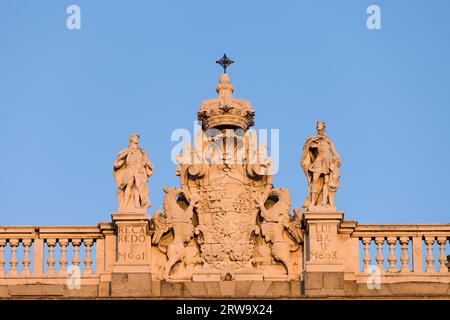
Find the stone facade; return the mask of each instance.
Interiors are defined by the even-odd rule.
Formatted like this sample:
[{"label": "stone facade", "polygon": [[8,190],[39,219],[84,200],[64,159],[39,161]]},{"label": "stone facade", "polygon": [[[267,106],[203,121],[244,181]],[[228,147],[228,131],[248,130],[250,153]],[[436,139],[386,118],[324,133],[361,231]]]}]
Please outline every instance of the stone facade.
[{"label": "stone facade", "polygon": [[303,208],[291,208],[291,196],[288,189],[274,187],[272,183],[272,160],[266,156],[266,147],[258,143],[258,137],[249,129],[254,125],[255,113],[249,101],[233,97],[234,87],[228,74],[223,72],[216,88],[219,97],[203,101],[197,114],[202,126],[193,146],[186,145],[179,156],[176,173],[180,178],[180,187],[163,187],[165,194],[163,208],[149,215],[150,204],[147,182],[155,169],[148,156],[139,145],[139,134],[131,134],[129,146],[119,153],[114,164],[114,174],[117,183],[118,211],[111,214],[111,220],[91,227],[0,227],[0,298],[277,298],[290,299],[326,297],[352,298],[431,297],[450,298],[450,274],[447,253],[449,248],[450,225],[364,225],[344,219],[344,213],[336,209],[335,198],[339,185],[341,159],[330,137],[325,133],[325,121],[317,121],[317,135],[305,140],[300,163],[309,184]]}]

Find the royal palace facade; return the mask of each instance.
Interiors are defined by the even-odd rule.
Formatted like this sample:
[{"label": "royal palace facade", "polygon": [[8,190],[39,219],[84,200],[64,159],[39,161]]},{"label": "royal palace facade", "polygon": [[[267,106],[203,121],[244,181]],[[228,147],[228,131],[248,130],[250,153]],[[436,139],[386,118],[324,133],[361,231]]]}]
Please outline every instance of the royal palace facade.
[{"label": "royal palace facade", "polygon": [[154,169],[146,152],[139,145],[139,134],[131,135],[129,145],[118,154],[113,166],[117,187],[118,208],[109,221],[92,226],[0,226],[0,299],[37,298],[83,299],[108,298],[277,298],[291,299],[312,298],[450,298],[450,273],[446,252],[449,248],[450,224],[360,224],[356,221],[346,220],[334,203],[339,187],[341,160],[331,138],[327,135],[325,122],[317,121],[316,134],[305,141],[300,161],[308,183],[302,208],[292,208],[290,190],[272,185],[272,160],[266,156],[265,145],[259,145],[258,138],[250,129],[254,123],[255,113],[249,101],[233,97],[234,87],[226,68],[232,62],[225,55],[219,62],[225,68],[216,88],[218,97],[203,101],[197,114],[202,126],[193,146],[186,145],[178,157],[179,186],[162,188],[165,194],[162,209],[150,213],[148,182]]}]

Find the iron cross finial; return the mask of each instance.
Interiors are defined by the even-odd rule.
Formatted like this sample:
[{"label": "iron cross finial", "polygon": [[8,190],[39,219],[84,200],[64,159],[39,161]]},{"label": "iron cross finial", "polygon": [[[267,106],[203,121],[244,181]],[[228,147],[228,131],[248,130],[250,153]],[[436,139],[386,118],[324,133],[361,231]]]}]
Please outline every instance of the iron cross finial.
[{"label": "iron cross finial", "polygon": [[229,58],[225,53],[221,59],[215,62],[223,67],[224,71],[225,74],[226,72],[227,67],[233,63],[235,62]]}]

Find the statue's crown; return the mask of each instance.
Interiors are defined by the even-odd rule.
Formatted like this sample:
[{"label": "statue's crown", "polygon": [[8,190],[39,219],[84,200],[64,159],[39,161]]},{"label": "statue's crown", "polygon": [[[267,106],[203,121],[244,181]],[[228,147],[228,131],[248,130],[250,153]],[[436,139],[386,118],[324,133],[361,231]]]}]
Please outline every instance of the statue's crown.
[{"label": "statue's crown", "polygon": [[219,128],[229,127],[232,128],[239,128],[246,130],[254,124],[254,117],[255,113],[249,101],[245,99],[235,99],[232,95],[234,88],[228,73],[223,73],[216,88],[216,90],[219,95],[217,98],[205,100],[202,104],[198,113],[198,118],[202,123],[204,129]]}]

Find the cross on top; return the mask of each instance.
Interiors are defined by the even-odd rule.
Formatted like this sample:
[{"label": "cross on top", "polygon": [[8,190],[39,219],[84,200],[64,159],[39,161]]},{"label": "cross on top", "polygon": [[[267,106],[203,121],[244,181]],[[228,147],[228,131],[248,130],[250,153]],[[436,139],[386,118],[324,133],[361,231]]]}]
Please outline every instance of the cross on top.
[{"label": "cross on top", "polygon": [[225,53],[222,58],[219,60],[215,62],[223,67],[224,71],[225,74],[226,72],[227,67],[233,63],[235,62],[229,58]]}]

